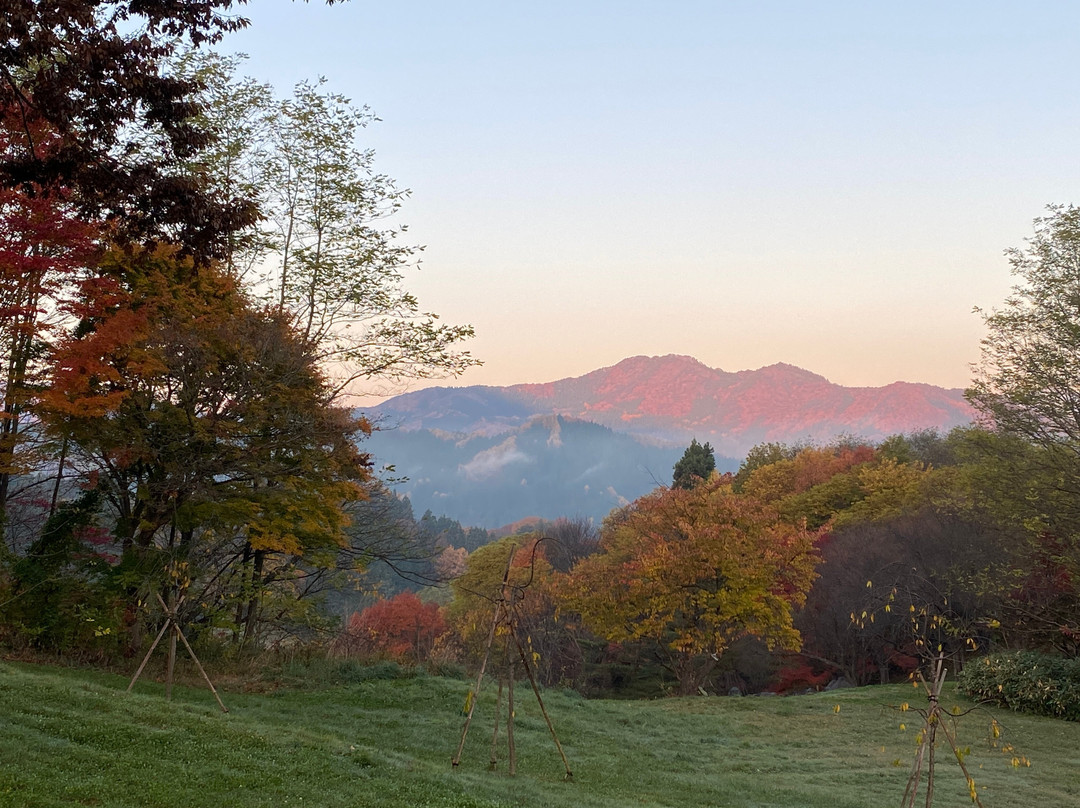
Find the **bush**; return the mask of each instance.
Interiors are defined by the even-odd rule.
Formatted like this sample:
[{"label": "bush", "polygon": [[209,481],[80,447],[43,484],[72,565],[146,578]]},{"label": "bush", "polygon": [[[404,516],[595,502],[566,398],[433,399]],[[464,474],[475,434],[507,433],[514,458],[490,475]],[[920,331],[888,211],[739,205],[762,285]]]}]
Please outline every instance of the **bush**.
[{"label": "bush", "polygon": [[1014,710],[1061,718],[1080,722],[1080,659],[1067,659],[1034,652],[994,653],[967,665],[958,677],[958,684],[961,690],[973,699],[1004,705]]}]

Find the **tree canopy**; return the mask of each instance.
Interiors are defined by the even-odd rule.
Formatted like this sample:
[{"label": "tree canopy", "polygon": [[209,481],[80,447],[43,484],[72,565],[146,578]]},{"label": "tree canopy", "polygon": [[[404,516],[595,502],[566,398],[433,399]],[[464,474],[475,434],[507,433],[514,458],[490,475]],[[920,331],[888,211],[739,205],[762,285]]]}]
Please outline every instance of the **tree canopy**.
[{"label": "tree canopy", "polygon": [[[196,121],[197,106],[193,102],[194,85],[162,71],[162,63],[184,43],[194,47],[218,42],[224,34],[247,26],[245,18],[234,14],[235,0],[167,0],[149,3],[132,0],[63,0],[46,4],[32,0],[8,1],[0,20],[0,108],[17,117],[15,148],[0,158],[0,184],[15,189],[68,187],[85,218],[109,220],[118,238],[167,239],[199,254],[216,255],[227,233],[250,225],[255,219],[255,206],[250,199],[214,197],[205,187],[177,171],[178,162],[206,147],[210,136]],[[39,132],[43,127],[59,140],[53,148],[43,149]]]},{"label": "tree canopy", "polygon": [[[455,373],[476,362],[456,344],[473,334],[471,327],[440,324],[404,287],[404,273],[418,248],[395,241],[405,227],[384,223],[406,194],[373,168],[374,153],[361,147],[357,136],[374,115],[315,83],[301,83],[288,101],[277,101],[267,85],[232,78],[236,61],[199,52],[248,23],[234,13],[244,0],[102,0],[44,3],[14,0],[0,17],[0,388],[0,535],[14,560],[40,546],[46,528],[64,550],[54,573],[78,582],[58,608],[87,609],[91,589],[117,629],[116,603],[124,604],[130,640],[137,643],[147,588],[193,588],[189,609],[250,639],[261,620],[316,591],[334,571],[347,575],[376,556],[401,557],[389,544],[412,541],[401,530],[347,529],[352,518],[375,520],[376,509],[356,506],[380,487],[359,444],[371,427],[343,404],[352,382]],[[17,474],[20,533],[3,533]],[[91,587],[82,556],[109,560]]]},{"label": "tree canopy", "polygon": [[1080,450],[1080,207],[1050,207],[1049,215],[1035,220],[1035,234],[1024,249],[1013,249],[1007,252],[1017,283],[1002,307],[983,314],[988,333],[982,342],[982,357],[967,396],[994,428],[1018,435],[1056,453],[1074,458]]},{"label": "tree canopy", "polygon": [[694,437],[682,456],[676,463],[673,470],[673,486],[685,489],[691,488],[700,481],[707,480],[716,469],[715,456],[712,448],[708,442],[701,446]]},{"label": "tree canopy", "polygon": [[695,693],[728,646],[743,636],[755,636],[776,647],[798,648],[800,638],[792,623],[793,608],[803,602],[816,573],[815,532],[779,520],[774,510],[757,500],[732,492],[729,477],[716,477],[691,489],[660,489],[632,504],[605,524],[598,553],[578,561],[569,575],[567,607],[580,614],[587,627],[615,643],[646,638],[658,643],[684,694]]},{"label": "tree canopy", "polygon": [[967,395],[993,433],[987,433],[977,445],[993,462],[981,476],[981,483],[990,487],[1005,519],[1025,526],[1029,540],[1021,567],[1030,577],[1024,592],[1016,592],[1011,604],[1024,607],[1013,611],[1044,641],[1060,648],[1080,649],[1080,622],[1076,619],[1080,602],[1080,326],[1080,207],[1052,205],[1045,216],[1035,220],[1035,231],[1025,247],[1007,251],[1016,283],[1002,307],[983,314],[988,333],[982,342],[982,357]]}]

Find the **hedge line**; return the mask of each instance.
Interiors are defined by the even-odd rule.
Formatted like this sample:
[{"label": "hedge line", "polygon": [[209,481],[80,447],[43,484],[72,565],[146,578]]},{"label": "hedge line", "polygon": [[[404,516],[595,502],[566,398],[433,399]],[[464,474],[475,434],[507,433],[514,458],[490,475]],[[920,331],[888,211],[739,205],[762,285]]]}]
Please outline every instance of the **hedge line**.
[{"label": "hedge line", "polygon": [[958,676],[958,687],[974,700],[987,701],[1006,706],[1014,710],[1061,718],[1080,722],[1080,659],[1067,659],[1034,652],[1009,652],[992,654],[968,664]]}]

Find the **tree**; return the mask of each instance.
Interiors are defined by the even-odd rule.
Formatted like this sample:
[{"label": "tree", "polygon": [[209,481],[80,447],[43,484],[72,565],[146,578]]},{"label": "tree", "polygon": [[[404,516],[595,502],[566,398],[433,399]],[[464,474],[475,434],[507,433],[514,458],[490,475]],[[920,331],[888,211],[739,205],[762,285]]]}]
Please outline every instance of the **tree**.
[{"label": "tree", "polygon": [[825,448],[807,447],[791,455],[758,465],[742,481],[740,491],[774,505],[783,518],[794,523],[804,520],[810,528],[816,529],[829,523],[851,506],[880,489],[889,490],[889,485],[874,485],[874,473],[868,469],[874,458],[874,448],[864,445],[855,447],[839,446]]},{"label": "tree", "polygon": [[679,488],[690,489],[700,481],[707,480],[716,469],[716,465],[713,450],[708,442],[701,446],[694,437],[679,461],[675,464],[672,485]]},{"label": "tree", "polygon": [[962,502],[1009,539],[1002,545],[1006,553],[1005,562],[982,574],[980,586],[995,599],[986,616],[1000,626],[997,634],[1005,646],[1057,651],[1070,656],[1080,656],[1080,552],[1078,548],[1077,505],[1063,474],[1048,451],[1013,433],[972,428],[962,433],[956,447],[965,461],[959,478],[965,486]]},{"label": "tree", "polygon": [[27,454],[29,430],[35,423],[29,418],[35,390],[42,384],[48,346],[59,329],[61,302],[74,285],[75,278],[94,250],[90,228],[70,217],[60,197],[28,196],[17,191],[0,189],[0,392],[3,408],[0,418],[0,536],[13,475],[33,470],[35,463]]},{"label": "tree", "polygon": [[982,342],[982,356],[967,396],[994,428],[1020,436],[1053,452],[1055,459],[1067,465],[1073,464],[1080,450],[1080,208],[1054,206],[1048,216],[1035,220],[1035,234],[1026,248],[1007,251],[1014,276],[1020,279],[1002,308],[983,315],[989,332]]},{"label": "tree", "polygon": [[[270,131],[277,107],[272,86],[251,78],[238,79],[235,75],[243,56],[225,56],[209,51],[188,50],[167,64],[169,73],[197,88],[198,112],[193,121],[208,134],[208,143],[196,153],[179,164],[181,173],[218,200],[248,200],[257,205],[262,217],[267,217],[272,191],[264,174]],[[226,272],[250,284],[254,267],[262,260],[272,244],[263,227],[253,221],[247,226],[223,234],[220,259]]]},{"label": "tree", "polygon": [[42,412],[51,430],[69,440],[76,461],[110,506],[125,575],[136,582],[153,575],[171,561],[190,563],[190,577],[204,609],[233,604],[246,636],[255,633],[264,594],[272,584],[290,589],[303,565],[333,566],[338,550],[347,543],[345,504],[362,497],[369,475],[366,456],[357,449],[353,437],[368,427],[343,408],[335,407],[312,355],[286,318],[252,305],[227,275],[179,256],[175,249],[160,247],[155,250],[115,250],[107,254],[71,309],[79,325],[53,352],[54,371],[49,389],[42,393]]},{"label": "tree", "polygon": [[949,434],[943,436],[935,429],[929,428],[910,433],[888,436],[879,446],[879,453],[901,463],[921,463],[926,466],[937,467],[955,465],[958,461],[955,443],[960,434],[959,427]]},{"label": "tree", "polygon": [[[263,218],[259,225],[230,235],[223,264],[281,313],[289,313],[337,392],[348,391],[353,382],[456,375],[478,361],[455,346],[473,335],[472,327],[441,324],[436,314],[422,310],[418,301],[404,286],[404,271],[418,263],[419,248],[400,241],[407,228],[387,224],[409,193],[376,170],[374,152],[359,145],[361,131],[377,120],[370,110],[326,89],[326,80],[297,83],[290,98],[277,102],[270,86],[236,76],[240,61],[207,54],[187,54],[173,67],[176,74],[205,87],[199,96],[203,126],[217,138],[184,165],[190,178],[211,185],[222,198],[243,196],[257,199]],[[250,270],[255,266],[262,270],[257,279]]]},{"label": "tree", "polygon": [[1046,216],[1035,220],[1035,232],[1025,248],[1007,251],[1014,276],[1020,279],[1001,308],[982,314],[989,332],[982,342],[982,357],[967,395],[987,425],[1005,439],[983,441],[1008,479],[1001,494],[1015,503],[1032,538],[1027,571],[1049,571],[1058,580],[1043,582],[1064,596],[1050,613],[1030,615],[1077,647],[1080,630],[1076,617],[1080,594],[1080,312],[1080,207],[1051,205]]},{"label": "tree", "polygon": [[[552,543],[535,534],[517,534],[483,546],[469,554],[464,573],[450,582],[454,598],[446,609],[446,617],[470,663],[482,660],[492,623],[494,607],[502,591],[502,582],[508,559],[513,552],[508,584],[515,591],[513,595],[514,624],[519,637],[531,654],[531,663],[539,680],[548,686],[573,681],[580,672],[580,651],[564,622],[559,620],[552,584],[552,567],[545,556],[550,552],[557,552]],[[501,653],[513,654],[508,635],[501,629],[494,638]]]},{"label": "tree", "polygon": [[[113,224],[117,238],[169,238],[202,255],[218,253],[224,234],[251,225],[257,213],[250,199],[217,197],[176,170],[178,163],[206,146],[209,134],[195,121],[194,85],[160,70],[163,62],[184,42],[195,47],[218,42],[224,34],[247,26],[246,19],[229,13],[235,0],[166,0],[150,3],[133,0],[66,0],[44,3],[33,0],[9,0],[0,21],[0,110],[17,118],[21,135],[12,151],[0,157],[0,186],[25,190],[67,187],[87,220],[106,219]],[[45,151],[34,132],[45,126],[59,138],[58,147]]]},{"label": "tree", "polygon": [[551,524],[543,527],[543,535],[554,539],[554,547],[547,551],[553,567],[560,572],[567,572],[580,560],[598,551],[599,531],[590,519],[581,516],[573,518],[561,517]]},{"label": "tree", "polygon": [[437,604],[423,602],[412,592],[405,591],[387,600],[382,600],[351,616],[343,640],[349,652],[368,655],[384,655],[396,660],[418,664],[427,660],[437,640],[447,628]]},{"label": "tree", "polygon": [[650,639],[661,647],[665,664],[677,678],[682,694],[696,694],[728,647],[743,636],[756,636],[774,647],[797,649],[800,638],[792,623],[793,608],[803,602],[816,572],[815,533],[781,521],[774,510],[749,497],[733,493],[729,477],[715,477],[690,489],[660,489],[640,499],[604,524],[600,552],[577,563],[566,582],[564,607],[581,615],[584,625],[614,643]]},{"label": "tree", "polygon": [[733,487],[736,492],[741,492],[746,480],[759,468],[776,463],[781,460],[790,460],[800,451],[800,447],[776,442],[758,444],[751,448],[733,478]]},{"label": "tree", "polygon": [[[907,673],[940,649],[960,666],[971,647],[985,648],[992,633],[988,627],[997,593],[985,585],[987,570],[995,570],[1004,562],[1007,539],[996,525],[976,512],[961,512],[953,502],[942,502],[940,508],[925,501],[921,507],[911,507],[901,514],[848,522],[823,541],[821,573],[796,621],[806,639],[804,651],[841,669],[850,682],[868,684],[874,674],[885,684],[893,672]],[[935,479],[934,489],[952,499],[947,477]],[[919,632],[913,632],[912,616],[918,617]]]},{"label": "tree", "polygon": [[[55,189],[47,196],[39,186],[24,190],[0,187],[0,396],[3,408],[0,418],[0,537],[3,533],[12,476],[34,470],[41,446],[34,447],[29,439],[37,422],[30,416],[34,393],[43,383],[48,347],[59,334],[63,319],[63,303],[74,290],[81,271],[91,262],[96,250],[96,229],[77,219],[65,189]],[[0,119],[0,157],[11,154],[15,121],[11,115]],[[57,142],[41,129],[34,131],[43,154]]]},{"label": "tree", "polygon": [[524,596],[518,604],[518,616],[526,618],[545,612],[548,607],[545,594],[540,586],[534,585],[548,576],[551,568],[544,556],[543,547],[537,547],[537,537],[529,534],[519,534],[490,543],[472,552],[467,559],[465,572],[450,583],[454,597],[446,612],[447,619],[459,638],[470,661],[478,661],[482,656],[492,617],[493,605],[500,596],[504,572],[509,558],[513,554],[509,578],[510,586],[525,587]]}]

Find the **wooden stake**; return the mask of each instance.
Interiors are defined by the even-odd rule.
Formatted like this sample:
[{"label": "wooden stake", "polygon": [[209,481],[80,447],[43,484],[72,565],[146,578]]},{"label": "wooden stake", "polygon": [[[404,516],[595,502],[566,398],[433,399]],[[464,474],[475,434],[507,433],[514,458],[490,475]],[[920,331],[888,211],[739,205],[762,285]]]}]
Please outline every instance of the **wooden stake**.
[{"label": "wooden stake", "polygon": [[964,763],[955,741],[943,720],[946,716],[940,705],[940,698],[947,672],[944,666],[944,655],[940,653],[936,660],[932,681],[928,682],[920,675],[920,679],[927,693],[929,706],[924,715],[922,737],[901,803],[902,808],[914,808],[925,761],[926,767],[926,782],[927,788],[924,804],[927,808],[931,808],[934,794],[936,734],[939,726],[949,743],[959,766],[972,790],[972,801],[980,808],[982,804],[974,790],[974,783]]},{"label": "wooden stake", "polygon": [[565,768],[565,776],[567,780],[572,780],[572,773],[567,759],[550,718],[543,703],[541,695],[529,661],[526,655],[524,648],[517,635],[512,629],[511,633],[523,663],[529,680],[546,723]]},{"label": "wooden stake", "polygon": [[497,740],[499,729],[500,716],[502,705],[502,700],[503,682],[500,677],[498,685],[493,735],[492,740],[489,766],[489,770],[495,770],[497,767]]},{"label": "wooden stake", "polygon": [[[504,601],[500,598],[496,603],[482,661],[467,712],[466,718],[458,748],[451,761],[452,767],[456,768],[459,764],[468,732],[473,716],[497,627],[500,621],[500,613],[504,607]],[[512,561],[517,548],[512,548],[505,568],[502,585],[504,589],[507,585]]]},{"label": "wooden stake", "polygon": [[514,681],[515,673],[512,655],[507,654],[508,682],[508,700],[507,733],[509,765],[509,774],[512,776],[516,775],[516,749],[514,737],[514,722],[515,714],[514,691]]},{"label": "wooden stake", "polygon": [[[177,641],[176,634],[178,630],[175,619],[176,609],[175,605],[171,605],[167,608],[168,620],[172,625],[173,631],[170,631],[167,661],[166,678],[166,700],[171,701],[173,688],[176,657]],[[169,599],[170,605],[175,599],[175,595],[170,591]]]},{"label": "wooden stake", "polygon": [[167,631],[171,631],[170,636],[170,651],[167,665],[166,688],[166,698],[171,700],[177,637],[181,641],[197,667],[215,698],[222,712],[228,712],[213,684],[194,651],[180,628],[177,618],[177,613],[184,600],[184,596],[180,597],[174,608],[170,609],[166,604],[159,593],[155,592],[155,596],[167,616],[165,622],[134,675],[127,689],[129,693],[143,671],[154,651]]},{"label": "wooden stake", "polygon": [[[475,687],[473,691],[459,745],[451,762],[454,768],[459,765],[467,734],[472,718],[480,688],[495,636],[500,625],[504,626],[508,636],[503,645],[507,668],[507,686],[508,698],[506,731],[508,747],[509,774],[516,775],[516,750],[514,736],[515,706],[514,702],[515,666],[513,650],[510,645],[511,639],[516,648],[550,733],[564,765],[566,781],[572,781],[573,776],[566,756],[542,699],[538,684],[524,647],[517,633],[515,615],[515,596],[520,588],[514,588],[509,586],[509,574],[517,548],[513,547],[508,557],[499,597],[495,609]],[[502,685],[501,680],[497,700],[495,726],[492,741],[490,769],[495,769],[497,761],[498,714],[501,703]]]},{"label": "wooden stake", "polygon": [[228,713],[229,711],[223,703],[213,684],[190,645],[182,631],[176,626],[176,633],[183,643],[185,647],[215,698],[220,708],[223,712]]},{"label": "wooden stake", "polygon": [[147,652],[129,684],[127,692],[131,691],[134,685],[142,673],[151,656],[162,638],[171,625],[171,620],[167,619]]}]

